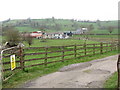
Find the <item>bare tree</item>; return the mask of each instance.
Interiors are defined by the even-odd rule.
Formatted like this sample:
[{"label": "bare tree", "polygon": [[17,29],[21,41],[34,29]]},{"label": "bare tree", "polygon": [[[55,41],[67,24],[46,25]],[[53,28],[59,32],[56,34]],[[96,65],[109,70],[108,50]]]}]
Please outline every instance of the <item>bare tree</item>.
[{"label": "bare tree", "polygon": [[28,35],[27,34],[25,41],[29,44],[29,48],[33,43],[33,36],[32,38],[29,32]]},{"label": "bare tree", "polygon": [[99,27],[101,27],[101,22],[102,21],[98,20],[96,22]]},{"label": "bare tree", "polygon": [[22,41],[19,31],[17,30],[13,27],[9,28],[6,28],[4,35],[5,35],[5,41],[9,43],[9,47],[17,46],[19,42],[20,43]]},{"label": "bare tree", "polygon": [[94,29],[93,23],[92,25],[91,23],[88,27],[88,30],[91,31]]},{"label": "bare tree", "polygon": [[54,24],[55,22],[55,17],[52,17],[52,20]]},{"label": "bare tree", "polygon": [[108,32],[111,34],[113,32],[114,28],[113,26],[109,26],[108,28]]},{"label": "bare tree", "polygon": [[[113,32],[114,28],[113,26],[108,26],[108,29],[109,35]],[[113,43],[113,37],[111,35],[111,40]]]}]

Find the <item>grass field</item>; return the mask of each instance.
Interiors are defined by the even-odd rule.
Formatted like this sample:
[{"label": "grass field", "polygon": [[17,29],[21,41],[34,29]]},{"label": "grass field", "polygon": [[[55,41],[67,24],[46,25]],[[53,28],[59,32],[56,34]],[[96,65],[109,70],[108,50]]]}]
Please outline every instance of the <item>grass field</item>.
[{"label": "grass field", "polygon": [[117,88],[117,83],[118,79],[117,81],[118,75],[116,71],[110,78],[107,78],[109,79],[105,82],[104,87],[105,88]]},{"label": "grass field", "polygon": [[[114,38],[118,39],[118,35],[88,35],[87,36],[91,38],[102,38],[100,39],[105,38]],[[73,35],[73,37],[85,37],[86,35],[77,35]]]},{"label": "grass field", "polygon": [[36,29],[32,28],[28,26],[26,27],[17,27],[15,28],[21,32],[31,32],[38,31],[38,29]]},{"label": "grass field", "polygon": [[[10,24],[14,24],[18,22],[22,23],[21,24],[21,25],[14,26],[21,32],[26,32],[24,31],[31,32],[40,30],[41,27],[45,27],[45,31],[48,32],[56,32],[71,31],[75,31],[79,28],[83,26],[86,26],[84,27],[91,25],[91,23],[94,27],[94,29],[89,33],[102,34],[108,34],[109,32],[109,31],[105,29],[101,30],[98,28],[101,27],[115,26],[115,28],[118,24],[118,21],[117,20],[115,21],[108,21],[110,22],[104,21],[100,21],[100,22],[99,26],[97,22],[96,23],[88,22],[81,22],[74,20],[74,21],[70,19],[54,19],[54,20],[51,18],[47,18],[49,19],[31,19],[31,22],[29,22],[26,20],[27,23],[23,23],[23,21],[21,20],[12,20],[9,22],[4,23],[5,26]],[[117,29],[114,29],[112,33],[113,34],[114,34],[118,33]],[[34,23],[38,23],[38,26],[34,26]]]},{"label": "grass field", "polygon": [[[116,27],[118,22],[116,21],[111,21],[107,22],[105,21],[101,21],[98,26],[98,23],[84,22],[79,22],[75,20],[74,21],[70,19],[55,19],[49,18],[47,19],[31,19],[31,22],[27,21],[25,22],[21,20],[12,20],[9,22],[4,23],[3,26],[9,25],[11,24],[16,25],[18,25],[14,27],[21,32],[31,32],[40,30],[44,30],[40,28],[45,28],[44,31],[47,32],[56,32],[71,31],[75,31],[79,28],[83,26],[88,26],[92,24],[94,27],[95,28],[88,33],[97,34],[109,34],[109,31],[105,29],[101,30],[100,27],[100,26],[104,27],[109,26],[114,26]],[[3,88],[13,88],[17,87],[23,83],[29,80],[31,80],[44,75],[54,72],[60,69],[62,67],[71,64],[85,62],[105,57],[112,55],[114,55],[118,53],[117,51],[111,51],[103,54],[99,54],[91,56],[89,56],[73,59],[67,61],[50,64],[49,63],[46,67],[43,65],[27,68],[25,68],[25,72],[18,70],[17,70],[14,72],[10,72],[6,73],[5,76],[6,78],[10,73],[15,73],[13,76],[9,79],[7,81],[3,82]],[[53,39],[49,39],[43,40],[46,42],[41,42],[44,41],[39,39],[35,39],[34,38],[33,43],[30,47],[44,47],[54,46],[58,46],[77,45],[84,44],[85,42],[84,40],[75,39],[57,39],[51,40]],[[106,39],[110,42],[112,38],[117,39],[118,39],[118,36],[116,35],[88,35],[88,37],[93,38]],[[44,48],[43,49],[39,49],[35,50],[36,49],[30,50],[25,50],[25,53],[32,53],[41,52],[45,52]],[[39,58],[45,57],[45,55],[41,55],[33,55],[25,56],[24,59]],[[36,63],[44,62],[44,60],[39,60],[35,61],[25,62],[25,65],[38,64]],[[86,43],[88,44],[99,43],[100,43],[100,40],[93,41],[91,40],[87,40]],[[109,87],[109,83],[110,84],[116,80],[116,73],[113,77],[114,80],[109,82],[109,79],[105,87]],[[58,53],[48,54],[48,56],[57,56],[62,54],[59,51]],[[51,58],[47,60],[49,61],[58,60],[62,58],[60,57],[53,59]],[[84,37],[84,35],[73,35],[73,38],[76,37]],[[115,28],[112,33],[113,34],[117,34],[118,32],[117,28],[116,30]],[[56,48],[52,49],[47,50],[50,51],[60,50],[60,48]],[[65,56],[67,54],[74,53],[74,51],[68,51],[70,52],[65,52]],[[30,46],[28,44],[28,43],[24,42],[25,48]],[[74,49],[74,47],[67,47],[69,48],[65,48],[65,50]],[[94,49],[89,49],[89,54],[93,54],[94,53],[90,51]],[[77,53],[84,52],[84,50],[78,50]],[[4,66],[4,68],[6,68],[10,67],[10,63],[9,65]],[[3,62],[6,61],[10,61],[9,58],[8,59],[4,59]],[[99,53],[100,51],[100,49],[96,49],[96,52]],[[74,56],[74,55],[72,56],[68,56],[67,58],[75,57]],[[110,87],[115,87],[115,85],[110,85]],[[79,55],[83,55],[86,53],[81,53],[83,54],[79,54]],[[20,66],[18,62],[16,66]],[[19,60],[18,58],[15,60]],[[103,50],[104,51],[107,49]],[[90,45],[89,47],[91,47]],[[18,23],[19,22],[21,23]]]},{"label": "grass field", "polygon": [[[84,57],[80,58],[72,59],[68,61],[55,63],[53,64],[49,64],[46,68],[43,64],[43,66],[37,66],[29,68],[25,68],[26,72],[21,71],[17,70],[17,73],[12,77],[6,81],[4,82],[3,83],[3,87],[6,88],[12,88],[16,87],[22,83],[28,80],[30,80],[38,77],[41,76],[54,72],[58,70],[62,67],[70,64],[77,63],[85,62],[100,58],[106,57],[108,56],[117,54],[117,51],[110,51],[112,52],[108,52],[101,55],[99,54],[92,56],[89,57],[89,56]],[[41,47],[58,46],[75,45],[84,44],[85,42],[84,40],[72,39],[53,39],[55,40],[50,39],[46,39],[45,42],[41,42],[43,41],[39,39],[35,39],[34,38],[33,43],[30,47]],[[21,32],[26,31],[30,32],[38,30],[39,29],[28,27],[15,27]],[[97,38],[109,38],[114,37],[112,38],[117,38],[117,36],[115,35],[98,35],[100,36],[96,35],[93,35],[88,37]],[[29,56],[25,56],[25,59],[37,58],[41,58],[45,56],[43,55],[31,55]],[[25,50],[25,53],[32,53],[41,52],[45,52],[45,49],[41,50],[37,49],[39,50]],[[66,24],[70,25],[73,24],[73,23],[67,20],[65,21],[59,20],[55,22],[59,23]],[[25,65],[37,64],[38,62],[41,63],[39,62],[44,62],[44,60],[38,61],[40,60],[36,61],[26,62]],[[95,41],[87,40],[86,42],[87,44],[100,43],[100,41]],[[48,54],[48,56],[52,56],[61,55],[61,53],[56,53],[52,54]],[[61,57],[60,58],[52,59],[47,60],[50,61],[61,59]],[[24,41],[25,47],[29,47],[29,45],[25,42]],[[72,37],[82,37],[84,36],[75,35]],[[71,52],[66,52],[65,54],[75,53],[73,51]],[[56,49],[52,49],[48,51],[60,50],[57,48]],[[73,49],[73,47],[69,47],[71,48],[66,48],[66,50]],[[70,30],[70,28],[66,28],[66,30]],[[68,56],[68,58],[74,57],[72,56]],[[98,25],[94,24],[96,28],[98,27],[96,26]],[[97,52],[100,52],[99,48]],[[10,65],[9,65],[5,67],[10,67]],[[85,50],[81,50],[81,52],[83,51]],[[102,31],[98,32],[101,33],[101,32]],[[16,65],[19,66],[19,64]],[[53,31],[52,29],[51,32]],[[98,31],[97,29],[96,32]],[[40,21],[39,19],[38,21]],[[83,22],[82,24],[84,24]],[[106,30],[105,32],[107,32]],[[91,51],[90,53],[92,53]],[[16,60],[18,60],[17,58]],[[14,73],[13,71],[12,73]],[[79,54],[79,51],[78,52]],[[9,59],[8,60],[9,62]]]},{"label": "grass field", "polygon": [[[89,33],[101,34],[109,34],[109,31],[107,30],[101,30],[95,29],[97,30],[93,30]],[[116,30],[115,28],[112,33],[113,34],[117,34],[118,32],[117,28]]]},{"label": "grass field", "polygon": [[[43,40],[39,39],[34,39],[33,41],[33,45],[32,43],[31,47],[39,47],[52,46],[60,46],[71,45],[75,45],[76,44],[77,45],[82,44],[86,41],[82,40],[68,39],[46,39],[45,42],[40,42]],[[87,43],[91,44],[94,43],[100,43],[96,41],[87,40],[86,44]],[[29,45],[25,42],[24,41],[25,47],[29,47]]]},{"label": "grass field", "polygon": [[112,51],[107,53],[101,54],[103,55],[98,54],[94,56],[88,56],[80,58],[68,60],[68,61],[61,62],[50,64],[46,67],[44,66],[37,66],[29,68],[26,68],[26,71],[28,72],[19,71],[12,77],[5,82],[3,82],[3,88],[13,88],[17,87],[23,83],[29,80],[34,79],[41,76],[46,75],[46,74],[54,72],[58,70],[62,67],[70,64],[84,62],[90,61],[92,60],[101,58],[106,57],[108,56],[117,54],[117,51]]},{"label": "grass field", "polygon": [[[101,58],[112,55],[117,54],[117,51],[110,51],[112,52],[108,52],[101,55],[99,54],[91,56],[87,56],[85,57],[73,59],[67,61],[61,62],[50,64],[49,63],[47,67],[46,67],[43,65],[28,68],[24,69],[27,71],[25,72],[17,70],[17,73],[12,77],[5,82],[3,83],[3,87],[6,88],[13,88],[18,86],[16,85],[19,85],[24,82],[28,80],[30,80],[46,74],[51,73],[56,71],[62,67],[70,64],[76,63],[85,62],[96,59]],[[32,47],[36,47],[53,46],[75,45],[84,44],[84,40],[77,40],[73,39],[61,40],[56,39],[54,40],[47,39],[46,42],[39,42],[42,41],[38,39],[34,39],[33,45],[30,46]],[[39,49],[25,50],[25,53],[30,53],[45,52],[44,47],[43,49]],[[37,58],[41,58],[44,57],[44,53],[43,55],[33,55],[25,56],[25,59]],[[35,61],[25,62],[25,65],[28,65],[40,63],[44,62],[44,60],[40,60]],[[62,54],[59,51],[58,53],[48,54],[48,56],[57,56]],[[87,44],[97,43],[101,43],[100,42],[92,41],[87,40]],[[49,61],[58,60],[62,58],[60,57],[61,58],[57,57],[59,58],[51,59],[51,58],[47,60]],[[59,50],[59,48],[53,48],[55,49],[50,49],[47,51],[52,51]],[[73,52],[75,51],[68,51],[70,52],[65,52],[65,54],[75,53]],[[74,47],[68,47],[70,48],[65,48],[65,50],[74,49]],[[78,50],[77,53],[85,51],[83,50]],[[26,48],[27,46],[28,48],[28,44],[26,43],[24,43]],[[100,49],[96,49],[98,54],[100,51]],[[6,68],[10,67],[10,64],[5,66]],[[70,58],[74,56],[69,56],[65,58]],[[6,74],[6,78],[9,74],[7,72]],[[90,51],[93,49],[90,49],[86,51]],[[7,60],[8,62],[9,61],[9,57]],[[6,61],[6,60],[5,58],[3,61]],[[19,66],[19,63],[16,65]],[[92,53],[94,52],[91,52],[88,54]],[[85,53],[81,54],[82,55]],[[17,58],[16,61],[18,60]],[[81,47],[83,47],[82,45]],[[91,47],[90,45],[89,47]],[[78,48],[80,48],[79,46]],[[11,73],[13,73],[12,71]]]}]

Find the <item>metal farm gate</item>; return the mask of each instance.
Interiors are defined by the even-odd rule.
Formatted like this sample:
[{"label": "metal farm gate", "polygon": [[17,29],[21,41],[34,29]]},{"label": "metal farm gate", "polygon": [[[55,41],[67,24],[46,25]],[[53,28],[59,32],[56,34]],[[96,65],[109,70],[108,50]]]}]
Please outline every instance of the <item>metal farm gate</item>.
[{"label": "metal farm gate", "polygon": [[15,74],[18,70],[15,69],[21,69],[22,61],[21,63],[22,59],[21,61],[22,57],[20,57],[24,55],[22,55],[23,49],[20,47],[19,47],[15,46],[17,47],[6,48],[8,49],[3,49],[1,52],[1,58],[0,56],[1,60],[2,70],[1,68],[2,72],[2,81],[5,81]]}]

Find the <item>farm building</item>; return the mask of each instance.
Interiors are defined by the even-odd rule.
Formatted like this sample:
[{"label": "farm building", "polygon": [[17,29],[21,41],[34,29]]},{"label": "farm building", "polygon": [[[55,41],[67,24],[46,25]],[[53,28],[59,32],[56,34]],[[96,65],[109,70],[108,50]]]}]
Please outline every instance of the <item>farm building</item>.
[{"label": "farm building", "polygon": [[47,33],[40,31],[34,31],[36,32],[26,33],[22,34],[22,36],[26,37],[30,35],[31,37],[40,39],[41,38],[48,38],[53,39],[51,38],[57,39],[61,39],[70,38],[68,37],[72,36],[72,32],[61,32],[51,33]]},{"label": "farm building", "polygon": [[65,33],[64,31],[64,35],[68,36],[72,36],[74,34],[70,31],[66,31]]},{"label": "farm building", "polygon": [[30,35],[31,37],[38,38],[38,39],[43,37],[43,34],[45,34],[41,31],[35,31],[37,32],[32,32]]},{"label": "farm building", "polygon": [[88,31],[88,29],[86,28],[80,28],[75,31],[72,31],[73,34],[82,34]]},{"label": "farm building", "polygon": [[63,33],[55,33],[53,34],[54,38],[59,39],[65,38],[63,37]]},{"label": "farm building", "polygon": [[48,38],[61,39],[68,38],[70,37],[66,34],[64,33],[60,33],[58,32],[56,33],[47,33],[42,37],[44,38]]}]

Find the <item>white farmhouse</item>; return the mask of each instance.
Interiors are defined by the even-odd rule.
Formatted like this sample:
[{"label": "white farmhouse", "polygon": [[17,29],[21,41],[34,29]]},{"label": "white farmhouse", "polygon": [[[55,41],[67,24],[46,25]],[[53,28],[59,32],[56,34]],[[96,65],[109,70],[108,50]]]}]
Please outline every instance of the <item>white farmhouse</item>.
[{"label": "white farmhouse", "polygon": [[73,34],[82,34],[88,31],[88,28],[80,28],[75,31],[72,31]]}]

